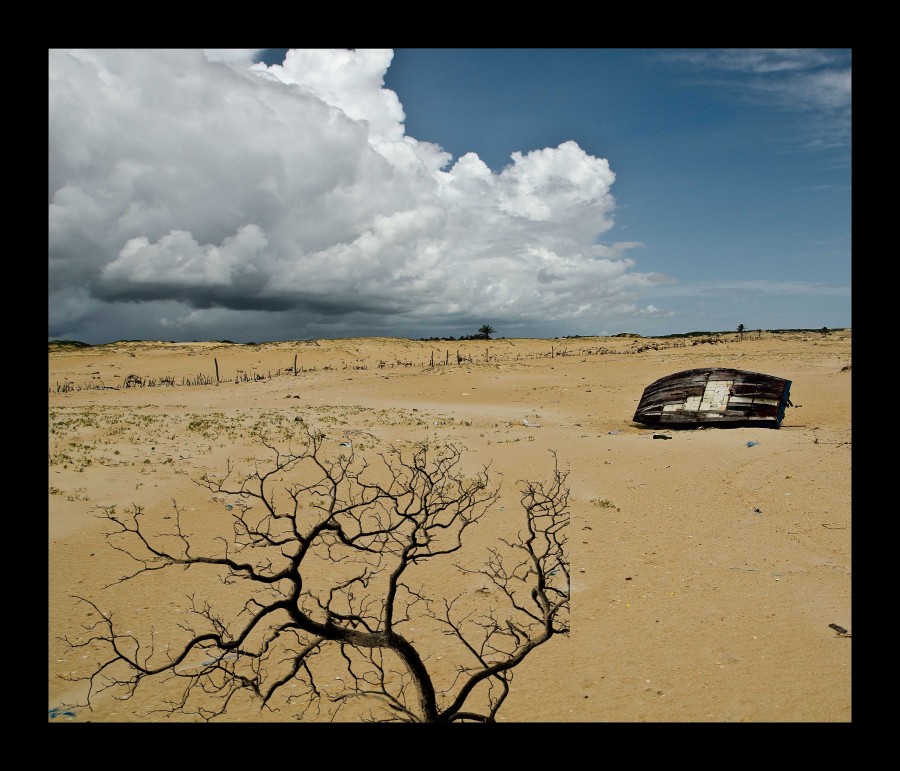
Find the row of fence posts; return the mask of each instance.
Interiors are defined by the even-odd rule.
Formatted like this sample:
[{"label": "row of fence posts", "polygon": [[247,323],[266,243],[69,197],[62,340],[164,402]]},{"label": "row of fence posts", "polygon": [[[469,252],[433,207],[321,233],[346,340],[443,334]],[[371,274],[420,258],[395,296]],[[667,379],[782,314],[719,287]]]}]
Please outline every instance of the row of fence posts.
[{"label": "row of fence posts", "polygon": [[[214,357],[215,375],[215,382],[217,386],[220,382],[220,372],[217,357]],[[472,361],[471,357],[464,357],[457,348],[456,356],[457,364],[461,364],[465,361]],[[295,377],[298,372],[298,355],[295,353],[293,365],[293,373]],[[485,351],[485,359],[488,364],[490,360],[490,348]],[[449,348],[445,352],[445,365],[449,365]],[[431,350],[430,367],[434,367],[434,351]],[[551,345],[551,358],[555,358],[555,350]],[[68,383],[62,390],[69,391]]]},{"label": "row of fence posts", "polygon": [[[220,382],[219,367],[217,357],[214,357],[215,374],[217,386]],[[457,364],[461,364],[463,361],[470,360],[460,354],[458,349],[456,354]],[[295,353],[293,368],[293,375],[297,376],[297,354]],[[449,365],[449,350],[445,350],[445,365]],[[487,349],[485,353],[486,362],[490,362],[490,349]],[[434,367],[434,352],[432,349],[431,353],[430,366]],[[554,358],[555,354],[553,347],[551,345],[551,358]]]},{"label": "row of fence posts", "polygon": [[[217,358],[214,357],[215,370],[216,374],[216,384],[218,385],[220,381],[219,370]],[[457,364],[461,364],[463,361],[470,360],[460,354],[458,349],[456,353]],[[297,354],[295,353],[293,368],[293,375],[297,376]],[[449,350],[445,350],[445,365],[449,365]],[[485,353],[485,358],[487,364],[490,360],[490,349],[488,348]],[[434,367],[434,351],[431,350],[430,367]],[[551,345],[551,358],[555,358],[555,350]]]}]

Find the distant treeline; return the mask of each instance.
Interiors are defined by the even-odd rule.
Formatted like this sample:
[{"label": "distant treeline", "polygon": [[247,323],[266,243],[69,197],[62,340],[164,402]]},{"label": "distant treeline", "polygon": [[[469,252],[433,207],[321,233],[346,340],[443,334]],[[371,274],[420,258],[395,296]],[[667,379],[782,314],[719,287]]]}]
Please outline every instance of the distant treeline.
[{"label": "distant treeline", "polygon": [[[737,334],[736,330],[725,330],[716,332],[708,331],[695,331],[683,333],[674,333],[663,335],[650,335],[644,336],[637,333],[625,332],[607,336],[618,338],[641,338],[646,337],[650,339],[680,339],[698,337],[708,337],[720,335]],[[824,327],[818,328],[768,329],[743,329],[744,334],[750,334],[754,332],[765,332],[769,334],[802,333],[817,333],[842,331],[846,328],[831,328]],[[600,335],[570,335],[561,339],[577,339],[583,337],[596,337]]]},{"label": "distant treeline", "polygon": [[[695,331],[683,333],[675,333],[663,335],[643,335],[636,333],[624,332],[613,335],[569,335],[551,339],[578,339],[588,337],[640,338],[657,339],[678,339],[698,337],[707,337],[719,335],[734,334],[736,330],[726,330],[718,332],[704,331]],[[771,334],[800,333],[817,333],[841,331],[846,328],[823,328],[764,329],[746,329],[743,333],[764,332]],[[471,335],[421,338],[416,339],[423,342],[442,342],[480,340],[487,340],[492,339],[480,334]],[[94,345],[75,340],[55,340],[48,343],[50,349],[80,348],[95,347]],[[229,340],[209,341],[222,344],[255,346],[262,344],[257,342],[239,343]],[[103,344],[97,346],[130,343],[150,342],[142,340],[119,340],[112,343]],[[312,341],[274,341],[278,342],[314,342]],[[174,341],[167,341],[172,344],[178,344]],[[508,339],[503,336],[499,339]]]},{"label": "distant treeline", "polygon": [[[472,334],[470,335],[465,335],[457,337],[450,336],[442,337],[418,338],[418,341],[429,342],[465,341],[474,340],[490,340],[490,337],[482,334]],[[498,338],[502,340],[507,338]]]},{"label": "distant treeline", "polygon": [[91,345],[80,341],[64,340],[58,340],[54,341],[49,341],[49,348],[77,348],[92,347]]}]

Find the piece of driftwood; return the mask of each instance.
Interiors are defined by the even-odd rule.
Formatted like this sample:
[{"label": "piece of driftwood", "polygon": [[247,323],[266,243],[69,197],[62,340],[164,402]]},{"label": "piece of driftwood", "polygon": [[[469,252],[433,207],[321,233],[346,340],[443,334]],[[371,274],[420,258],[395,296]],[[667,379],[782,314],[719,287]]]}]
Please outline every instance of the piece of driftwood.
[{"label": "piece of driftwood", "polygon": [[645,388],[633,418],[635,422],[647,425],[682,428],[719,426],[724,427],[753,426],[779,428],[788,406],[792,406],[789,400],[791,381],[766,374],[729,368],[700,368],[675,373],[656,380]]}]

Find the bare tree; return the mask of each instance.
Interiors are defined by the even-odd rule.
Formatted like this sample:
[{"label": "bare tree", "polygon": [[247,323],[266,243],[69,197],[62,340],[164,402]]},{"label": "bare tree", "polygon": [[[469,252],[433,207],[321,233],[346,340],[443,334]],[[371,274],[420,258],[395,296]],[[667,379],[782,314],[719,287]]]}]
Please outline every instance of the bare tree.
[{"label": "bare tree", "polygon": [[421,722],[494,721],[508,693],[514,669],[537,647],[569,631],[569,569],[565,534],[569,519],[567,473],[560,470],[554,453],[553,477],[545,483],[520,482],[521,528],[511,540],[501,539],[475,567],[455,563],[463,581],[481,581],[482,588],[448,596],[444,580],[436,596],[427,594],[422,566],[462,550],[464,531],[481,520],[499,499],[500,487],[491,484],[488,465],[471,478],[461,471],[461,451],[453,445],[434,448],[423,442],[405,453],[392,447],[372,466],[351,449],[347,455],[324,452],[324,435],[307,427],[301,451],[282,450],[260,436],[267,453],[251,470],[238,474],[230,461],[225,476],[204,475],[197,483],[225,499],[230,538],[208,538],[202,550],[182,508],[152,522],[136,504],[124,515],[107,506],[100,516],[109,522],[108,543],[137,562],[134,572],[115,581],[121,584],[179,570],[191,575],[180,582],[198,588],[201,576],[238,591],[241,598],[230,614],[216,609],[195,590],[190,596],[189,615],[163,643],[153,629],[141,638],[93,600],[83,597],[96,619],[80,638],[64,637],[65,643],[97,656],[84,680],[88,708],[105,691],[127,700],[145,683],[165,681],[168,695],[159,711],[209,720],[224,714],[237,694],[251,694],[261,708],[288,712],[295,718],[336,719],[355,703],[354,720]]}]

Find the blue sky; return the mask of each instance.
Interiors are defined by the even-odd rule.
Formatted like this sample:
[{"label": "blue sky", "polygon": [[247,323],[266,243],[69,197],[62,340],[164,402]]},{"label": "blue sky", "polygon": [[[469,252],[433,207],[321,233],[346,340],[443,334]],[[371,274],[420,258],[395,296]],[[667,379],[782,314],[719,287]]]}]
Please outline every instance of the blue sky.
[{"label": "blue sky", "polygon": [[487,322],[502,336],[546,337],[634,332],[647,336],[710,330],[847,327],[851,325],[851,236],[850,49],[399,49],[392,51],[189,50],[50,51],[50,162],[49,337],[97,343],[128,339],[259,341],[382,335],[413,338],[470,335]]}]

